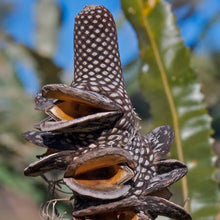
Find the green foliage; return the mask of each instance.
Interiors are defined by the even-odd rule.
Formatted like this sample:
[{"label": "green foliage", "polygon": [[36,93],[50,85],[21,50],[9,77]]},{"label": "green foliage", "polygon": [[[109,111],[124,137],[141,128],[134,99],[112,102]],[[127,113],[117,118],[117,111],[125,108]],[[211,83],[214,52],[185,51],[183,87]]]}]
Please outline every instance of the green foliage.
[{"label": "green foliage", "polygon": [[[16,210],[16,204],[12,204],[8,205],[11,194],[14,195],[13,200],[24,198],[31,198],[26,200],[22,200],[20,205],[38,213],[40,208],[33,205],[36,202],[41,203],[45,201],[48,194],[47,184],[40,178],[25,178],[23,171],[28,164],[35,160],[35,155],[42,154],[45,150],[36,147],[24,140],[22,135],[25,131],[33,129],[33,125],[41,120],[41,113],[34,110],[33,98],[28,95],[19,79],[14,64],[21,63],[25,66],[34,70],[37,75],[40,86],[49,83],[56,83],[60,82],[61,69],[54,62],[52,58],[56,49],[59,26],[59,8],[55,2],[51,1],[40,1],[35,4],[36,8],[37,22],[37,29],[36,33],[37,43],[35,48],[30,48],[23,44],[16,42],[12,37],[1,31],[0,32],[0,42],[1,46],[0,61],[1,65],[0,72],[0,157],[0,186],[3,191],[6,190],[6,199],[2,198],[7,208],[4,212],[2,218],[5,218],[4,214],[9,213],[11,209]],[[12,212],[13,219],[26,219],[25,212],[20,212],[21,216],[16,212]],[[0,26],[3,18],[9,10],[7,10],[0,18]],[[45,15],[49,16],[45,24]],[[26,202],[33,199],[33,204]],[[32,219],[39,219],[37,216]],[[12,9],[12,5],[7,9]],[[50,27],[45,27],[46,24]],[[14,191],[18,193],[13,194]],[[46,3],[50,4],[45,6]]]},{"label": "green foliage", "polygon": [[1,122],[0,127],[0,184],[5,187],[13,189],[21,193],[32,195],[38,201],[42,201],[44,196],[42,195],[43,191],[42,192],[43,184],[38,180],[24,179],[23,174],[23,168],[27,165],[29,160],[33,160],[33,153],[41,153],[30,144],[26,143],[21,134],[39,120],[40,120],[40,116],[37,112],[33,111],[33,103],[32,98],[27,95],[17,78],[15,77],[15,73],[12,65],[12,61],[4,51],[0,56],[1,67],[0,76],[0,100],[1,104],[0,111]]},{"label": "green foliage", "polygon": [[153,117],[154,126],[165,124],[171,124],[174,128],[176,135],[175,147],[173,147],[173,157],[177,157],[189,166],[189,172],[186,177],[182,182],[182,189],[183,199],[185,200],[189,197],[189,202],[188,202],[193,219],[212,219],[217,213],[219,203],[218,198],[217,184],[211,179],[214,169],[211,160],[212,156],[211,151],[211,147],[212,141],[210,137],[212,133],[211,124],[211,117],[208,115],[204,101],[203,95],[200,91],[200,86],[195,73],[190,66],[190,61],[191,57],[189,51],[184,45],[182,40],[169,4],[164,1],[152,1],[155,3],[150,5],[148,1],[140,0],[122,0],[122,7],[126,16],[133,26],[139,39],[140,57],[142,61],[139,77],[139,81],[141,89],[149,102],[151,107],[151,113]]}]

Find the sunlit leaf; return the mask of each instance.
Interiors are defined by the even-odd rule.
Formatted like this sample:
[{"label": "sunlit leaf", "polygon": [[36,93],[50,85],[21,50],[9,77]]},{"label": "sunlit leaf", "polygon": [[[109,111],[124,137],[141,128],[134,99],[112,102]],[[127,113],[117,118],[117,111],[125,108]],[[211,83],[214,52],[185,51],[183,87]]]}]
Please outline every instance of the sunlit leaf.
[{"label": "sunlit leaf", "polygon": [[[215,60],[210,58],[205,57],[193,56],[192,62],[192,66],[196,68],[198,73],[198,75],[202,83],[202,90],[206,95],[207,96],[206,101],[209,107],[212,107],[218,104],[219,100],[219,94],[215,91],[220,91],[220,77],[219,66],[215,64]],[[219,54],[215,54],[215,58],[217,61],[218,64],[219,62],[219,58],[220,58]]]},{"label": "sunlit leaf", "polygon": [[176,136],[175,141],[175,147],[173,147],[172,157],[176,157],[188,164],[189,172],[182,182],[182,188],[183,200],[190,199],[188,203],[193,219],[211,219],[218,214],[219,202],[217,185],[212,179],[213,172],[211,147],[212,141],[210,137],[212,132],[211,127],[211,119],[207,112],[202,93],[200,91],[200,86],[195,73],[190,66],[190,54],[188,49],[186,49],[182,40],[169,4],[162,0],[154,7],[149,10],[148,1],[140,0],[121,0],[124,12],[136,31],[139,41],[140,52],[142,63],[139,78],[140,86],[151,106],[151,111],[155,126],[163,124],[171,124],[174,128]]},{"label": "sunlit leaf", "polygon": [[32,195],[32,198],[39,200],[38,201],[43,200],[42,189],[39,189],[42,185],[39,180],[34,180],[24,179],[23,174],[23,169],[28,163],[28,161],[32,161],[35,154],[39,154],[41,151],[25,141],[21,134],[28,128],[32,128],[33,124],[41,119],[39,112],[32,110],[34,105],[32,98],[27,95],[16,77],[16,75],[12,66],[10,58],[3,52],[0,56],[0,62],[1,66],[0,73],[0,120],[1,120],[0,127],[0,185],[11,188],[21,193]]},{"label": "sunlit leaf", "polygon": [[140,59],[135,59],[123,67],[123,74],[126,85],[126,88],[130,96],[131,95],[139,90],[138,85],[137,78],[137,74],[136,74],[140,67],[141,63]]}]

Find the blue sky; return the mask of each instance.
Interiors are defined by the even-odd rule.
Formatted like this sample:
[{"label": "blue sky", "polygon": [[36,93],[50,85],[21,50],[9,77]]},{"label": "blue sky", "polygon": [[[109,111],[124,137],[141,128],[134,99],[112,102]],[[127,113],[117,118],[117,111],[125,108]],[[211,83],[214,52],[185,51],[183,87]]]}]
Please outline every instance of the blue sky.
[{"label": "blue sky", "polygon": [[[201,55],[206,55],[211,53],[214,51],[220,51],[220,40],[219,42],[220,36],[220,0],[201,0],[201,3],[196,8],[195,13],[194,13],[187,19],[182,20],[178,22],[181,32],[181,34],[186,44],[186,45],[191,46],[197,43],[197,47],[195,48],[195,52]],[[198,40],[201,33],[201,32],[204,28],[215,16],[219,16],[219,18],[209,29],[205,34],[203,39]],[[181,12],[181,10],[176,12],[177,18],[182,18],[180,17],[184,14],[184,7]],[[187,9],[186,5],[185,9]]]},{"label": "blue sky", "polygon": [[[108,8],[116,19],[121,11],[120,1],[116,0],[112,1],[103,0],[105,1],[95,0],[73,1],[57,0],[58,5],[62,8],[62,25],[59,34],[59,41],[57,51],[54,59],[57,64],[65,68],[73,62],[73,38],[74,18],[81,10],[85,5],[92,4],[101,4]],[[5,24],[4,26],[6,31],[15,37],[16,40],[25,44],[31,47],[35,47],[35,28],[36,26],[34,14],[35,14],[35,4],[38,0],[19,0],[15,1],[9,0],[15,3],[15,7],[14,9],[5,20]],[[120,52],[123,65],[139,54],[138,53],[138,43],[136,38],[135,33],[129,23],[126,23],[118,33]],[[129,54],[127,46],[129,42]]]},{"label": "blue sky", "polygon": [[[200,5],[197,8],[195,12],[190,18],[181,21],[181,17],[187,10],[187,6],[179,11],[176,11],[178,24],[181,30],[181,34],[185,41],[186,45],[191,46],[197,43],[195,50],[195,52],[201,55],[208,54],[214,51],[220,51],[220,18],[209,29],[202,40],[198,42],[198,38],[202,30],[213,17],[215,15],[220,13],[220,0],[202,0]],[[79,1],[67,0],[55,0],[62,10],[62,24],[59,32],[57,49],[54,58],[55,63],[63,68],[68,70],[73,68],[73,36],[74,18],[85,5],[92,4],[101,4],[108,8],[111,12],[116,20],[121,12],[120,0],[108,1],[110,0],[83,0]],[[35,8],[38,0],[5,0],[3,1],[15,3],[15,7],[13,9],[4,20],[4,29],[19,42],[23,43],[32,48],[34,48],[36,39],[35,40],[36,32]],[[120,29],[118,32],[119,47],[122,63],[122,64],[126,64],[137,56],[139,52],[137,37],[130,24],[127,21]],[[16,62],[16,67],[18,71],[18,75],[29,93],[33,93],[38,89],[38,85],[34,71]],[[30,79],[32,79],[32,84],[30,84]]]},{"label": "blue sky", "polygon": [[[57,53],[55,59],[56,62],[62,65],[68,62],[73,62],[73,52],[72,53],[73,44],[72,46],[73,40],[73,34],[74,18],[82,9],[85,5],[94,4],[101,4],[110,10],[114,17],[116,19],[120,12],[121,12],[121,8],[120,1],[116,0],[112,1],[100,1],[95,0],[79,1],[77,3],[74,1],[67,1],[59,0],[58,2],[63,11],[64,16],[63,23],[60,34],[60,41]],[[138,55],[138,43],[134,32],[130,25],[127,22],[118,33],[119,46],[122,63],[124,64],[133,58]],[[72,54],[69,58],[63,56],[63,54]],[[130,47],[129,49],[130,51],[128,54],[127,48],[128,42]],[[68,42],[68,44],[63,44],[63,42]]]}]

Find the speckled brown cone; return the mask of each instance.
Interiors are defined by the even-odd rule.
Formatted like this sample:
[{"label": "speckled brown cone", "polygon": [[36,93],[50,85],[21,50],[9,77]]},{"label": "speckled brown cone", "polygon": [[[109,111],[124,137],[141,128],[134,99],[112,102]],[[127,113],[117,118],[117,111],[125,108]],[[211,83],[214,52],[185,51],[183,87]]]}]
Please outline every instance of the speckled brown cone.
[{"label": "speckled brown cone", "polygon": [[134,111],[124,86],[115,25],[112,15],[104,6],[87,6],[76,16],[74,34],[74,79],[70,86],[59,84],[45,85],[35,99],[36,109],[44,111],[49,117],[35,126],[36,130],[27,132],[23,135],[26,139],[39,146],[48,148],[46,152],[41,159],[29,165],[25,170],[25,175],[32,176],[38,176],[52,170],[64,170],[63,181],[72,191],[75,199],[75,206],[73,212],[73,219],[110,220],[129,220],[154,219],[159,215],[185,220],[191,219],[190,215],[180,206],[169,201],[171,194],[167,187],[182,178],[187,172],[187,167],[182,163],[173,159],[163,159],[169,151],[174,140],[174,131],[170,126],[166,125],[156,128],[145,136],[140,135],[139,119]]}]

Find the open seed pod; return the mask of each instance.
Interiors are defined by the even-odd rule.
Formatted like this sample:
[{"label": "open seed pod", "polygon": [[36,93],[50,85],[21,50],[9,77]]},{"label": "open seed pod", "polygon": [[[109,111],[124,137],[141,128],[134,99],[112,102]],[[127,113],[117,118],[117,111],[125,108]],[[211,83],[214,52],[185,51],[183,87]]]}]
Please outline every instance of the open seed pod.
[{"label": "open seed pod", "polygon": [[163,189],[171,185],[180,179],[184,176],[185,176],[188,170],[185,164],[173,159],[166,159],[168,160],[163,160],[156,162],[154,162],[155,167],[156,165],[157,174],[150,179],[142,195],[147,195],[151,193],[154,193]]},{"label": "open seed pod", "polygon": [[81,155],[77,152],[73,151],[63,151],[52,154],[45,157],[29,165],[24,171],[25,175],[30,176],[39,176],[54,169],[58,170],[65,170],[64,181],[68,187],[79,194],[101,199],[112,199],[117,198],[123,195],[126,195],[131,187],[127,182],[132,179],[134,175],[133,169],[135,167],[132,156],[126,151],[120,148],[105,148],[103,149],[92,149],[86,153]]},{"label": "open seed pod", "polygon": [[[183,164],[176,160],[169,159],[155,162],[154,163],[156,166],[157,174],[149,180],[147,184],[140,185],[141,180],[134,180],[134,178],[128,193],[124,196],[116,200],[112,200],[100,202],[100,200],[94,199],[89,199],[85,197],[80,196],[75,198],[76,206],[75,210],[73,214],[75,220],[102,220],[152,220],[159,216],[164,216],[180,220],[190,220],[191,216],[180,206],[169,201],[171,194],[167,187],[171,185],[177,181],[185,175],[187,171],[187,167]],[[138,195],[135,193],[141,191],[141,194]]]},{"label": "open seed pod", "polygon": [[[96,196],[96,194],[82,194],[79,189],[77,189],[80,196],[75,198],[76,206],[73,216],[77,219],[86,219],[97,220],[101,219],[106,220],[117,220],[115,219],[130,220],[155,219],[159,215],[166,216],[172,218],[184,220],[190,220],[191,218],[189,214],[180,206],[169,201],[171,194],[167,187],[168,187],[183,177],[187,172],[187,167],[182,163],[173,159],[160,159],[168,153],[173,142],[174,134],[172,128],[166,125],[155,129],[146,136],[149,144],[146,148],[150,147],[151,153],[149,156],[144,154],[140,155],[133,170],[135,176],[129,181],[130,187],[128,192],[120,197],[116,200],[112,200],[100,202],[101,197]],[[138,161],[145,161],[141,159],[144,158],[146,162],[152,155],[154,155],[154,159],[146,167],[144,163],[138,163]],[[72,182],[66,182],[67,186],[71,186]],[[89,199],[81,195],[93,197],[93,199]],[[76,184],[72,188],[75,192],[77,185]],[[86,160],[82,160],[82,164],[87,162]],[[134,146],[133,151],[134,151],[138,148]],[[152,167],[155,172],[152,174]],[[74,168],[75,172],[78,169]],[[86,185],[86,186],[88,190],[88,185]]]},{"label": "open seed pod", "polygon": [[128,198],[117,201],[111,202],[104,204],[98,204],[100,205],[95,204],[88,207],[81,210],[74,211],[73,214],[75,220],[152,220],[159,216],[164,216],[180,220],[191,220],[191,216],[181,207],[163,198],[155,196],[148,196],[139,199],[133,196]]},{"label": "open seed pod", "polygon": [[120,148],[105,148],[102,149],[90,151],[79,157],[73,163],[68,166],[66,171],[64,175],[64,181],[68,187],[78,194],[95,198],[100,199],[113,199],[121,197],[126,195],[131,187],[128,183],[134,176],[134,171],[133,173],[134,166],[133,159],[129,152],[124,150]]},{"label": "open seed pod", "polygon": [[24,174],[27,176],[40,176],[45,173],[54,170],[63,170],[65,171],[68,165],[72,163],[73,163],[74,159],[78,154],[76,151],[57,151],[59,152],[49,154],[44,156],[37,161],[32,163],[27,167],[24,170]]},{"label": "open seed pod", "polygon": [[63,130],[63,132],[81,132],[79,131],[87,132],[91,132],[91,131],[105,128],[111,126],[122,114],[120,107],[107,97],[91,91],[87,91],[72,87],[61,84],[50,84],[52,85],[47,85],[42,88],[42,96],[46,98],[57,100],[52,103],[46,105],[44,102],[45,109],[43,110],[49,115],[51,119],[46,120],[39,124],[40,130],[45,131],[52,131]]}]

